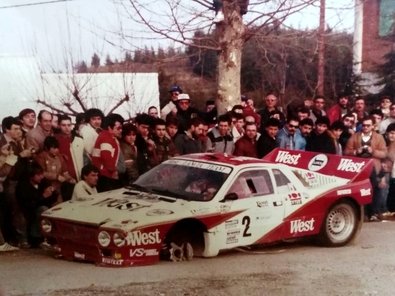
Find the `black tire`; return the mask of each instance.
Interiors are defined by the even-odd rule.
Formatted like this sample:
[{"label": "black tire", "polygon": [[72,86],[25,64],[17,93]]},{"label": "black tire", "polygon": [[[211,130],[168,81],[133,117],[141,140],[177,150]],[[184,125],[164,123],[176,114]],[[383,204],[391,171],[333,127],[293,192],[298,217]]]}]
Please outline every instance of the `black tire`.
[{"label": "black tire", "polygon": [[327,213],[323,222],[319,238],[321,244],[330,247],[338,247],[343,246],[347,244],[353,240],[361,227],[362,221],[357,208],[353,203],[344,200],[340,202],[333,205]]},{"label": "black tire", "polygon": [[182,223],[177,225],[170,231],[166,237],[165,242],[167,249],[171,249],[171,242],[179,246],[184,246],[184,250],[185,254],[190,253],[194,254],[194,256],[201,256],[204,250],[204,239],[203,234],[204,230],[202,226],[194,222],[188,221],[187,223]]}]

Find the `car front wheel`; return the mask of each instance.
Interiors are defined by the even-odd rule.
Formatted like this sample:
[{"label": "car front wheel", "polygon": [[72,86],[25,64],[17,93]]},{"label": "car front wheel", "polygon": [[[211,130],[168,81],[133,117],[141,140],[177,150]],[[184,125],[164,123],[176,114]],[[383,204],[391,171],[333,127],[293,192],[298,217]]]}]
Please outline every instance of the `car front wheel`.
[{"label": "car front wheel", "polygon": [[331,207],[327,214],[323,223],[320,235],[320,241],[325,245],[334,247],[346,245],[348,243],[354,238],[358,231],[362,222],[358,214],[358,211],[355,205],[347,201],[341,201]]}]

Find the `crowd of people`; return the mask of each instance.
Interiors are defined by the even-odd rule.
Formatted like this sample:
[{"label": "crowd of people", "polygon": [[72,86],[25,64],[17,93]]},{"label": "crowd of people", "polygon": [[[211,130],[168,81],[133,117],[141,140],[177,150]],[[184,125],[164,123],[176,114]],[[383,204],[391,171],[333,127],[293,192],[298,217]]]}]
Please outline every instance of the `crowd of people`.
[{"label": "crowd of people", "polygon": [[264,96],[264,109],[256,110],[253,99],[242,95],[240,103],[224,114],[218,114],[214,100],[208,100],[204,110],[194,109],[190,96],[175,84],[169,91],[169,102],[160,110],[153,106],[149,107],[146,113],[139,114],[131,121],[125,121],[121,115],[113,113],[105,116],[101,110],[93,108],[75,116],[75,123],[67,114],[55,114],[43,109],[38,114],[32,109],[23,109],[17,117],[9,116],[2,119],[2,133],[0,137],[0,251],[14,251],[20,248],[45,247],[46,243],[40,234],[39,217],[43,211],[63,201],[77,202],[88,199],[95,193],[116,189],[130,184],[151,168],[174,156],[192,153],[208,152],[223,153],[230,155],[262,158],[276,147],[299,150],[355,156],[374,160],[374,168],[370,177],[373,189],[373,202],[365,209],[368,221],[379,221],[395,213],[395,105],[389,96],[383,96],[378,105],[368,109],[363,98],[340,95],[335,105],[326,108],[326,99],[321,95],[297,105],[289,105],[286,111],[281,108],[277,97],[273,92]]}]

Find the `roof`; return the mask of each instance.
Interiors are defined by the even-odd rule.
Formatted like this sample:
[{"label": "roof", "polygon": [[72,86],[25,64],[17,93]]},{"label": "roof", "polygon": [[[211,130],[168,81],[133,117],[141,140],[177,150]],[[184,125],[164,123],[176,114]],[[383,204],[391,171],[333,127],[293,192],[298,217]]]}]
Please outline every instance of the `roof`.
[{"label": "roof", "polygon": [[250,157],[238,156],[229,155],[221,153],[198,153],[196,154],[191,154],[179,156],[176,158],[181,158],[185,159],[186,158],[198,161],[209,161],[218,163],[226,165],[238,166],[256,164],[256,165],[263,164],[272,164],[272,162],[270,162],[260,159]]}]

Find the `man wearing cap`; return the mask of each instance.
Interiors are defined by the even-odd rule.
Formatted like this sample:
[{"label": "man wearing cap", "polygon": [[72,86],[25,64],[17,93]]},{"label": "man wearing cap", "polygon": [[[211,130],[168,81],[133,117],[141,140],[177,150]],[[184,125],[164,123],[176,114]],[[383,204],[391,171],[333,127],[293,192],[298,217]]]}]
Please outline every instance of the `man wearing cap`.
[{"label": "man wearing cap", "polygon": [[[181,133],[187,130],[188,128],[188,122],[193,118],[200,118],[200,112],[195,108],[190,105],[191,104],[189,95],[185,93],[183,93],[178,95],[177,102],[176,110],[177,110],[176,116],[179,122],[179,131],[177,132]],[[168,117],[170,117],[175,115],[169,114],[168,113]]]},{"label": "man wearing cap", "polygon": [[179,93],[180,94],[183,92],[181,88],[177,85],[172,85],[169,91],[169,92],[171,96],[170,99],[170,101],[162,108],[161,113],[161,117],[162,119],[166,119],[167,115],[173,113],[175,114],[176,110],[176,104]]}]

